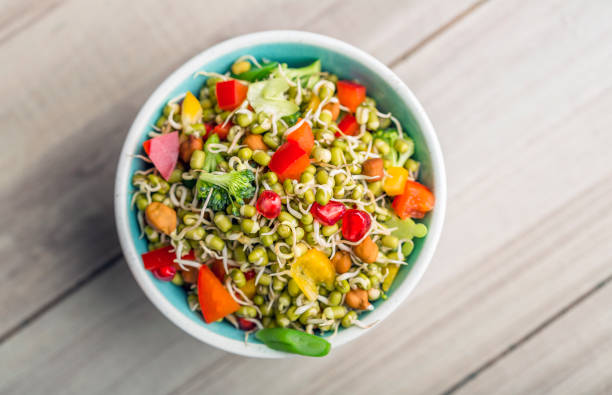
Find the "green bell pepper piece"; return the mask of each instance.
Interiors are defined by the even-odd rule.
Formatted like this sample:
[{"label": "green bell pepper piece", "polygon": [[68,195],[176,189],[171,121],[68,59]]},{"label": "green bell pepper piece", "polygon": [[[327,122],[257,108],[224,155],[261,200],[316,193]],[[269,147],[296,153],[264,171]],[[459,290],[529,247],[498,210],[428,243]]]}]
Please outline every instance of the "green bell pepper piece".
[{"label": "green bell pepper piece", "polygon": [[255,335],[257,339],[261,341],[269,347],[276,350],[302,355],[319,357],[327,355],[329,353],[331,346],[329,342],[320,337],[302,332],[297,330],[284,328],[268,328],[257,331]]}]

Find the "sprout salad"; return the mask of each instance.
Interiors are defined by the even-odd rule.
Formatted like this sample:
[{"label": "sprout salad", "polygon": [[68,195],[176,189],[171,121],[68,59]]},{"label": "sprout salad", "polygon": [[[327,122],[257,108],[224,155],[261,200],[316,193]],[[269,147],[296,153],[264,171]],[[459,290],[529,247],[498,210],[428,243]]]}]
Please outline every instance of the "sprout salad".
[{"label": "sprout salad", "polygon": [[371,302],[385,298],[398,272],[413,248],[413,238],[425,237],[428,228],[418,221],[435,206],[433,193],[418,181],[420,163],[413,159],[414,143],[394,116],[377,109],[375,100],[367,96],[365,86],[321,70],[320,60],[296,69],[275,61],[261,62],[249,55],[239,58],[225,74],[200,71],[193,77],[202,79],[202,89],[169,99],[137,158],[148,163],[145,170],[136,171],[131,181],[135,189],[132,200],[149,252],[142,255],[143,264],[159,281],[169,281],[185,290],[190,309],[200,312],[207,323],[224,320],[276,349],[307,355],[326,355],[330,345],[318,335],[337,332],[340,327],[363,326],[358,315],[374,308]]}]

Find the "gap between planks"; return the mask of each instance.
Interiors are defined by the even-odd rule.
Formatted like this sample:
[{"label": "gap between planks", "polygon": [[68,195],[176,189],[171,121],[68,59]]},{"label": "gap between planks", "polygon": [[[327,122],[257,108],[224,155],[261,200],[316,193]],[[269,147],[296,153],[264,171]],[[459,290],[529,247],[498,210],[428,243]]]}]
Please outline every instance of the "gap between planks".
[{"label": "gap between planks", "polygon": [[504,358],[525,344],[541,332],[550,326],[562,317],[577,307],[590,297],[612,283],[612,272],[606,278],[579,296],[557,312],[552,315],[526,334],[513,343],[501,352],[491,358],[441,394],[448,395],[453,394],[475,379],[481,374],[496,364]]},{"label": "gap between planks", "polygon": [[[46,303],[0,336],[0,344],[4,343],[14,335],[51,309],[52,307],[79,290],[109,269],[121,258],[122,252],[119,250],[114,256],[95,269],[84,278],[80,280]],[[418,42],[395,59],[388,63],[388,67],[392,69],[412,56],[420,49],[443,34],[490,0],[479,0],[465,9]],[[60,4],[60,2],[52,3],[40,13],[31,18],[30,22],[35,22],[43,19],[46,15]],[[0,44],[8,39],[18,33],[21,29],[19,27],[0,38]],[[329,5],[318,12],[317,17],[323,14],[333,5]]]}]

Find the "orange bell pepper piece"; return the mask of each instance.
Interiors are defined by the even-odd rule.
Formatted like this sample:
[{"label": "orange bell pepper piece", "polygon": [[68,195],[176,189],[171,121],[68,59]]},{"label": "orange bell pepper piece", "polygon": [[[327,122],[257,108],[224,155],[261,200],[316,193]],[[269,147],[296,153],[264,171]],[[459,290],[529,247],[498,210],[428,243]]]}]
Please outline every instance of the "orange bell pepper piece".
[{"label": "orange bell pepper piece", "polygon": [[[310,154],[314,145],[314,136],[310,126],[307,122],[303,122],[300,127],[292,132],[287,136],[287,141],[291,140],[296,142],[307,154]],[[297,119],[299,123],[302,119]]]},{"label": "orange bell pepper piece", "polygon": [[206,265],[202,265],[199,270],[198,283],[198,294],[200,306],[206,323],[212,323],[238,310],[239,306],[216,276]]},{"label": "orange bell pepper piece", "polygon": [[397,215],[402,219],[410,218],[423,218],[425,214],[433,209],[435,202],[435,198],[432,192],[425,186],[415,181],[407,180],[406,183],[403,194],[396,197],[393,202],[392,206]]}]

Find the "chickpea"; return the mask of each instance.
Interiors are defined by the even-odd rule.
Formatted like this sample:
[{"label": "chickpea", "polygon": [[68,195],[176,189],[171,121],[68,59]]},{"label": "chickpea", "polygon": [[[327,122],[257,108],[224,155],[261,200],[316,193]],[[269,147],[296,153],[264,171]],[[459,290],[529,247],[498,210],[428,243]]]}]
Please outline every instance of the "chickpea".
[{"label": "chickpea", "polygon": [[352,263],[349,254],[343,251],[337,251],[331,260],[331,262],[334,266],[337,273],[340,274],[346,273],[350,268]]},{"label": "chickpea", "polygon": [[370,305],[368,298],[368,291],[361,289],[356,289],[348,292],[345,298],[345,303],[350,307],[354,309],[363,310],[367,309]]}]

